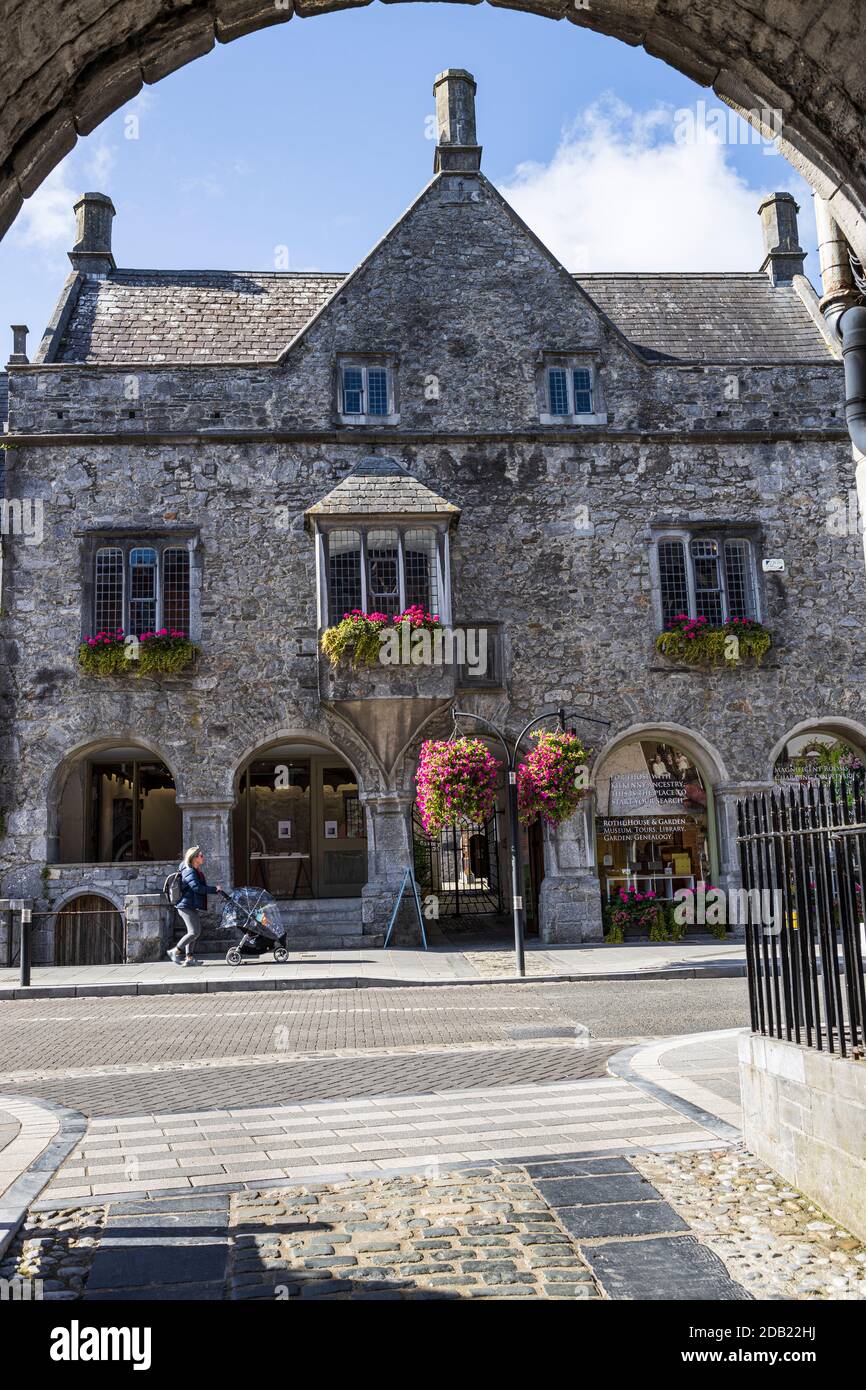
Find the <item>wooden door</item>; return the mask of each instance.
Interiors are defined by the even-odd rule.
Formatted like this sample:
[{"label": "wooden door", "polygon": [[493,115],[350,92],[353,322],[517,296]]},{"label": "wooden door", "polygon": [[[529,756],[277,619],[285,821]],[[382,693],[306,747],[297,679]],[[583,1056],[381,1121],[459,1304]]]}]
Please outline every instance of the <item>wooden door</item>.
[{"label": "wooden door", "polygon": [[95,894],[81,894],[69,902],[56,916],[54,932],[54,964],[59,965],[94,965],[122,963],[124,954],[124,925],[122,915],[107,899]]}]

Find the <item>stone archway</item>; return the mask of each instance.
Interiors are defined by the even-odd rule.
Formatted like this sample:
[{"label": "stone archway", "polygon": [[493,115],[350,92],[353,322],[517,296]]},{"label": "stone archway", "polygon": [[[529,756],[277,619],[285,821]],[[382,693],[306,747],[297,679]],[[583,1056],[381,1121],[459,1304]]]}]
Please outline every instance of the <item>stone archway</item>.
[{"label": "stone archway", "polygon": [[[866,260],[866,157],[861,15],[857,0],[816,7],[813,0],[776,0],[770,22],[747,0],[718,0],[712,5],[695,5],[682,0],[592,0],[591,7],[560,0],[490,0],[495,4],[581,25],[643,48],[697,81],[759,126],[761,110],[779,111],[782,123],[781,151],[819,193],[830,201],[833,215],[857,253]],[[336,10],[365,6],[370,0],[133,0],[69,0],[60,19],[52,0],[1,0],[0,17],[7,44],[0,90],[0,233],[12,223],[22,203],[75,144],[142,89],[222,44],[269,26]]]}]

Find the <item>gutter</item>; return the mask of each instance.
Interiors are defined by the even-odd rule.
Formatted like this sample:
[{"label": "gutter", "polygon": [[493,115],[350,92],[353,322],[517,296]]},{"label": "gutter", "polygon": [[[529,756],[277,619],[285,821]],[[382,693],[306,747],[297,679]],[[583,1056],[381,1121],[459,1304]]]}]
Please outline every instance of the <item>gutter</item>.
[{"label": "gutter", "polygon": [[852,251],[834,219],[827,202],[815,194],[815,211],[822,282],[824,291],[820,306],[832,335],[841,343],[845,385],[845,415],[849,435],[857,455],[866,456],[866,303],[866,278],[861,264]]},{"label": "gutter", "polygon": [[841,341],[845,376],[845,407],[846,421],[851,440],[858,454],[866,456],[866,306],[860,305],[846,309],[838,319],[836,330]]}]

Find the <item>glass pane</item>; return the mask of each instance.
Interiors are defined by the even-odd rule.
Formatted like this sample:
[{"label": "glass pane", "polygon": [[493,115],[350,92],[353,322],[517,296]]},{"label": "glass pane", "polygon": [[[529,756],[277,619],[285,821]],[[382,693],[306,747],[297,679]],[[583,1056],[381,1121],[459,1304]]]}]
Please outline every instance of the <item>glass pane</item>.
[{"label": "glass pane", "polygon": [[567,375],[565,369],[557,367],[548,369],[549,410],[551,414],[565,416],[569,414],[569,410],[567,386]]},{"label": "glass pane", "polygon": [[163,600],[162,623],[166,628],[187,634],[189,630],[190,558],[188,549],[166,549],[163,553]]},{"label": "glass pane", "polygon": [[727,595],[728,618],[752,618],[756,616],[753,603],[749,559],[749,547],[746,541],[739,540],[725,542],[725,572]]},{"label": "glass pane", "polygon": [[369,368],[368,373],[368,410],[370,415],[388,415],[388,387],[387,370],[383,368]]},{"label": "glass pane", "polygon": [[368,562],[368,611],[380,611],[392,617],[400,611],[398,548],[398,538],[396,532],[386,531],[370,531],[367,542]]},{"label": "glass pane", "polygon": [[592,378],[590,369],[579,368],[574,370],[573,375],[574,401],[574,414],[592,414]]},{"label": "glass pane", "polygon": [[658,549],[659,571],[663,618],[665,625],[681,613],[688,614],[689,606],[684,544],[680,541],[672,540],[659,542]]},{"label": "glass pane", "polygon": [[157,556],[155,550],[147,548],[135,548],[130,553],[130,580],[129,631],[138,636],[145,632],[152,631],[156,628],[156,592]]},{"label": "glass pane", "polygon": [[721,586],[719,568],[719,546],[715,540],[693,540],[690,544],[695,590],[696,616],[705,617],[710,624],[719,625],[723,620]]},{"label": "glass pane", "polygon": [[242,792],[236,813],[248,827],[247,882],[252,886],[264,887],[278,898],[299,898],[312,896],[310,845],[310,758],[273,756],[253,762],[242,785]]},{"label": "glass pane", "polygon": [[439,609],[436,563],[436,535],[433,531],[413,530],[405,534],[405,571],[406,607],[417,604],[438,617]]},{"label": "glass pane", "polygon": [[95,572],[95,600],[94,605],[95,631],[114,631],[124,626],[123,601],[123,552],[119,549],[106,548],[97,550]]},{"label": "glass pane", "polygon": [[328,565],[328,624],[338,623],[345,613],[362,606],[360,533],[352,531],[334,531],[327,535]]},{"label": "glass pane", "polygon": [[337,765],[322,768],[322,801],[323,835],[326,842],[366,837],[366,817],[358,796],[358,788],[354,773],[346,766]]},{"label": "glass pane", "polygon": [[348,368],[343,368],[343,414],[363,414],[363,371],[359,368]]},{"label": "glass pane", "polygon": [[138,764],[139,788],[139,821],[136,857],[137,861],[178,861],[182,852],[182,811],[176,804],[174,781],[167,767],[158,761],[147,761]]}]

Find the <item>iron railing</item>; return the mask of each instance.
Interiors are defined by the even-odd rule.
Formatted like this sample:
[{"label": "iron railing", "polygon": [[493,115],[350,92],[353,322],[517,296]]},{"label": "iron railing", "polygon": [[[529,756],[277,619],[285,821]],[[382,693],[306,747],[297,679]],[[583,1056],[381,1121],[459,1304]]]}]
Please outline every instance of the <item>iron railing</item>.
[{"label": "iron railing", "polygon": [[[866,803],[863,774],[847,775],[776,788],[738,802],[738,840],[743,885],[750,895],[749,919],[745,928],[751,1023],[753,1031],[844,1056],[863,1057],[866,1044],[866,990],[864,986],[864,886],[866,882]],[[757,909],[762,901],[773,904],[770,914]]]},{"label": "iron railing", "polygon": [[447,917],[500,914],[503,910],[496,817],[495,812],[485,824],[449,826],[432,839],[426,836],[417,808],[413,808],[413,832],[415,877],[422,895],[432,893],[438,898],[440,916]]}]

